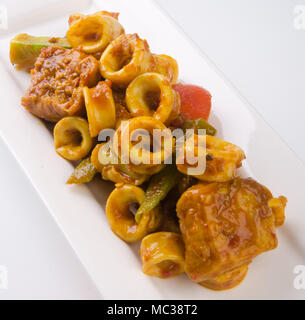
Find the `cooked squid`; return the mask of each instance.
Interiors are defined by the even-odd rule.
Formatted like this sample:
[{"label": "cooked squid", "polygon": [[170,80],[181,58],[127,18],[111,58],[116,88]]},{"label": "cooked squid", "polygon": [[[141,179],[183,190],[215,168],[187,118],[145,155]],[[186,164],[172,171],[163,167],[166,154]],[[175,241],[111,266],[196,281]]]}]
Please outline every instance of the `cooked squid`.
[{"label": "cooked squid", "polygon": [[136,34],[124,34],[112,41],[103,53],[100,60],[100,70],[103,77],[112,81],[112,83],[118,87],[125,87],[140,74],[154,70],[155,63],[147,42],[143,40]]},{"label": "cooked squid", "polygon": [[163,75],[168,79],[171,84],[175,84],[177,82],[179,70],[177,61],[173,58],[167,55],[161,54],[159,55],[153,55],[154,57],[155,63],[155,67],[154,71]]},{"label": "cooked squid", "polygon": [[116,110],[115,105],[112,94],[111,83],[109,80],[98,82],[97,86],[90,89],[88,87],[84,87],[83,91],[84,93],[85,103],[89,125],[91,137],[97,137],[101,130],[109,128],[114,128],[116,123]]},{"label": "cooked squid", "polygon": [[144,273],[150,276],[155,276],[161,278],[170,278],[178,275],[184,272],[184,244],[181,235],[176,233],[170,232],[159,232],[148,235],[142,241],[140,249],[140,253],[142,261],[142,269]]},{"label": "cooked squid", "polygon": [[58,154],[64,158],[68,160],[80,160],[88,155],[92,147],[93,142],[89,132],[89,128],[88,123],[85,119],[78,117],[66,117],[59,121],[56,125],[54,129],[54,137],[55,149]]},{"label": "cooked squid", "polygon": [[124,34],[124,29],[118,21],[118,20],[110,15],[102,14],[102,12],[98,12],[93,14],[85,16],[81,15],[75,16],[70,18],[70,27],[67,33],[67,39],[70,44],[74,48],[78,48],[87,53],[92,53],[101,52],[107,47],[110,42],[118,37],[122,34]]},{"label": "cooked squid", "polygon": [[[193,175],[195,177],[200,180],[213,182],[214,181],[228,181],[232,179],[236,176],[236,171],[241,165],[242,160],[245,158],[244,152],[238,147],[219,138],[208,135],[204,136],[193,135],[187,139],[182,149],[179,153],[177,159],[177,166],[178,170],[185,174]],[[196,158],[200,159],[200,157],[206,157],[205,165],[205,169],[201,170],[198,169],[198,174],[195,169],[193,174],[190,170],[197,166]],[[192,159],[195,163],[190,163]],[[205,139],[205,142],[199,142]]]},{"label": "cooked squid", "polygon": [[[113,149],[115,153],[120,159],[121,163],[129,163],[133,171],[140,174],[150,175],[158,173],[164,166],[165,161],[172,156],[173,146],[173,138],[169,129],[167,129],[163,123],[151,117],[146,117],[136,117],[122,123],[115,133],[113,139]],[[151,142],[158,143],[158,148],[151,150]],[[158,142],[157,140],[157,130],[160,134]]]},{"label": "cooked squid", "polygon": [[106,208],[106,215],[111,228],[116,235],[126,242],[134,242],[140,240],[149,233],[152,232],[158,228],[161,222],[161,217],[160,208],[157,207],[143,215],[139,223],[136,223],[132,210],[132,206],[141,204],[144,198],[144,192],[141,188],[131,185],[118,184],[115,189],[110,195],[107,201]]},{"label": "cooked squid", "polygon": [[[113,155],[112,153],[104,143],[96,145],[96,146],[93,150],[91,156],[91,161],[97,170],[97,171],[101,173],[104,180],[108,180],[117,183],[122,183],[135,185],[137,186],[142,184],[150,178],[150,175],[145,175],[134,172],[129,164],[123,164],[118,161],[116,162],[110,159]],[[109,164],[103,164],[99,159],[99,158],[105,156],[109,158]],[[105,148],[101,149],[104,145]]]},{"label": "cooked squid", "polygon": [[126,91],[126,101],[128,109],[133,116],[151,116],[165,124],[170,124],[171,121],[178,117],[180,109],[180,99],[178,93],[172,88],[170,83],[165,76],[158,73],[144,73],[132,81],[129,85]]}]

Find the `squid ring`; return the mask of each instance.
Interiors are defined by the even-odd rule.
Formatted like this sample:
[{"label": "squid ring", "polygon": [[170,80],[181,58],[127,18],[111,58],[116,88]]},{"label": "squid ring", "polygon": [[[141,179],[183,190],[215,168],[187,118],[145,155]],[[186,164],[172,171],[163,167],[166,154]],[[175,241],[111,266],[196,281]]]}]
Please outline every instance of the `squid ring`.
[{"label": "squid ring", "polygon": [[54,139],[56,152],[62,157],[68,160],[79,160],[87,156],[90,151],[92,147],[92,139],[89,132],[89,127],[88,123],[85,119],[78,117],[65,117],[57,123],[54,129]]},{"label": "squid ring", "polygon": [[151,116],[160,121],[166,124],[168,124],[179,115],[180,105],[180,98],[176,91],[172,88],[170,83],[166,77],[158,73],[152,72],[154,73],[145,73],[140,75],[129,84],[126,93],[126,101],[128,109],[134,116]]},{"label": "squid ring", "polygon": [[101,130],[109,128],[114,128],[116,121],[116,110],[111,88],[111,82],[107,80],[105,81],[100,81],[96,86],[92,88],[84,87],[83,90],[87,115],[91,137],[97,137]]},{"label": "squid ring", "polygon": [[[245,159],[245,155],[241,148],[235,145],[225,141],[219,138],[208,135],[205,136],[206,142],[204,146],[199,145],[199,135],[195,135],[190,138],[194,139],[194,145],[188,143],[188,140],[184,143],[183,150],[177,155],[177,167],[179,171],[185,174],[194,175],[198,180],[213,182],[223,182],[232,180],[236,175],[236,171],[241,165],[242,160]],[[186,155],[188,153],[197,156],[200,154],[206,156],[206,166],[204,172],[200,174],[190,174],[189,169],[194,165],[188,163]]]},{"label": "squid ring", "polygon": [[104,165],[100,162],[98,158],[99,158],[99,153],[101,149],[101,147],[105,144],[103,143],[101,144],[97,144],[92,151],[90,161],[91,159],[91,162],[94,166],[98,172],[102,173],[102,171],[104,167]]},{"label": "squid ring", "polygon": [[105,166],[102,171],[102,177],[104,180],[108,180],[113,182],[116,183],[120,183],[129,184],[137,186],[141,185],[150,178],[150,175],[140,174],[137,173],[132,171],[127,165],[117,164],[119,165],[115,165]]},{"label": "squid ring", "polygon": [[79,19],[72,23],[67,33],[67,39],[70,44],[73,48],[79,48],[83,51],[87,53],[94,53],[98,52],[103,51],[110,42],[119,36],[124,33],[124,29],[118,21],[114,18],[108,15],[96,14],[84,16],[79,16]]},{"label": "squid ring", "polygon": [[155,64],[155,69],[154,71],[163,75],[169,80],[171,84],[175,84],[177,82],[179,70],[177,61],[173,58],[167,55],[163,54],[157,55],[156,54],[152,56],[154,56]]},{"label": "squid ring", "polygon": [[142,269],[144,273],[150,276],[155,276],[161,278],[168,278],[176,276],[184,272],[184,244],[181,235],[171,232],[158,232],[149,235],[145,237],[142,241],[140,249],[140,253],[142,262]]},{"label": "squid ring", "polygon": [[[172,155],[173,145],[173,138],[169,129],[161,122],[151,117],[136,117],[122,123],[115,133],[113,139],[113,149],[116,154],[121,160],[122,163],[129,163],[133,171],[140,174],[148,174],[150,175],[155,174],[162,170],[164,166],[164,161],[168,159]],[[149,134],[148,141],[149,145],[147,146],[142,145],[143,149],[139,150],[133,141],[137,133],[142,131]],[[164,139],[159,141],[159,148],[151,151],[151,147],[150,142],[157,143],[156,138],[156,131],[162,132]]]},{"label": "squid ring", "polygon": [[241,283],[247,274],[248,270],[248,264],[246,264],[239,267],[233,269],[213,279],[211,279],[201,282],[200,285],[213,290],[226,290],[235,287]]},{"label": "squid ring", "polygon": [[[115,183],[122,183],[136,185],[142,185],[145,181],[149,179],[150,175],[146,175],[140,174],[133,172],[129,165],[125,164],[116,163],[111,163],[106,165],[102,164],[99,160],[99,156],[104,156],[107,151],[103,148],[102,150],[101,148],[104,144],[104,143],[96,145],[91,154],[91,162],[97,170],[97,171],[101,173],[104,180],[109,180]],[[108,158],[113,156],[109,151],[106,155]],[[102,155],[99,155],[101,151]]]},{"label": "squid ring", "polygon": [[141,188],[131,185],[120,185],[113,190],[108,199],[106,205],[106,213],[108,221],[113,232],[124,241],[129,242],[135,242],[141,239],[149,233],[154,231],[159,227],[161,220],[161,216],[159,207],[144,213],[138,225],[136,222],[130,207],[134,204],[140,205],[143,201],[145,193]]},{"label": "squid ring", "polygon": [[147,42],[139,38],[138,34],[132,34],[126,35],[124,34],[112,41],[103,53],[100,60],[100,71],[103,77],[112,81],[113,84],[119,87],[126,87],[134,78],[143,73],[151,71],[154,69],[155,63]]}]

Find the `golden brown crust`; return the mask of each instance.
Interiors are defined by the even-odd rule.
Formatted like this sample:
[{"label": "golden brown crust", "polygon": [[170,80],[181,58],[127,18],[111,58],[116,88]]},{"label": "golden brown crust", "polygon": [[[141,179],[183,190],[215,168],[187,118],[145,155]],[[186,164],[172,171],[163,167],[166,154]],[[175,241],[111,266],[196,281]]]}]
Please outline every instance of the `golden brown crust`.
[{"label": "golden brown crust", "polygon": [[93,57],[85,54],[77,50],[72,50],[56,47],[43,48],[35,64],[35,68],[31,72],[31,83],[26,93],[23,97],[21,103],[26,109],[35,115],[46,120],[54,122],[58,121],[62,118],[68,116],[84,114],[84,103],[82,87],[86,86],[90,87],[95,85],[100,78],[98,65],[98,61]]},{"label": "golden brown crust", "polygon": [[190,278],[194,281],[200,283],[211,279],[215,279],[221,275],[242,265],[249,264],[254,257],[265,251],[271,250],[277,247],[277,239],[275,231],[275,218],[272,208],[267,204],[273,197],[269,190],[252,179],[247,179],[236,179],[229,182],[221,183],[199,184],[188,189],[177,202],[177,209],[181,230],[186,247],[186,258],[185,269]]}]

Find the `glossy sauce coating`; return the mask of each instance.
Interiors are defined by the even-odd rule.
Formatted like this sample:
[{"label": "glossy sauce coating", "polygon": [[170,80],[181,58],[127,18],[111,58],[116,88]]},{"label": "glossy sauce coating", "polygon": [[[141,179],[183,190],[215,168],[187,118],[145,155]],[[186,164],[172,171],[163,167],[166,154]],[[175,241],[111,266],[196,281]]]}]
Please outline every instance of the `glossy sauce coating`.
[{"label": "glossy sauce coating", "polygon": [[43,48],[35,64],[35,68],[31,72],[31,84],[26,93],[22,99],[22,105],[28,110],[35,115],[46,120],[54,122],[58,121],[66,116],[81,115],[85,113],[85,108],[82,87],[86,86],[90,87],[96,84],[100,77],[98,67],[98,62],[93,56],[89,56],[77,50],[71,50],[58,47],[51,47],[47,48]]},{"label": "glossy sauce coating", "polygon": [[159,232],[148,235],[142,241],[140,249],[140,253],[143,265],[143,272],[150,276],[155,276],[163,279],[173,277],[178,275],[184,272],[184,246],[181,235],[171,232]]},{"label": "glossy sauce coating", "polygon": [[116,112],[115,103],[112,94],[111,85],[111,81],[107,80],[105,81],[100,81],[95,87],[90,89],[86,86],[83,90],[89,126],[91,137],[96,137],[103,129],[114,128],[116,123]]},{"label": "glossy sauce coating", "polygon": [[199,184],[188,189],[182,196],[178,202],[177,207],[178,216],[180,220],[180,226],[186,248],[185,266],[186,272],[192,280],[199,283],[216,278],[223,274],[241,266],[249,264],[254,257],[261,253],[277,247],[277,239],[275,231],[275,215],[273,210],[268,206],[268,202],[273,198],[269,190],[252,179],[238,179],[224,183]]},{"label": "glossy sauce coating", "polygon": [[106,213],[108,221],[114,233],[123,240],[127,242],[135,242],[140,240],[149,233],[155,231],[160,226],[161,220],[160,208],[157,207],[143,215],[140,222],[136,223],[133,213],[131,210],[131,205],[135,204],[140,205],[144,198],[144,192],[141,188],[131,185],[117,184],[115,189],[112,192],[108,198],[106,206]]}]

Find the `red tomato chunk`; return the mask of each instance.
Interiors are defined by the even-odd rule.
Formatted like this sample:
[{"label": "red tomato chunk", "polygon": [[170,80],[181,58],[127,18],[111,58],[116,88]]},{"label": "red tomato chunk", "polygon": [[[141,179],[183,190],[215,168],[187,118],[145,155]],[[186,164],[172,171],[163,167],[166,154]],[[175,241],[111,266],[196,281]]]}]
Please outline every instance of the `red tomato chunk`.
[{"label": "red tomato chunk", "polygon": [[212,96],[207,90],[201,87],[195,85],[183,84],[175,84],[174,89],[179,93],[181,100],[181,112],[184,117],[189,120],[194,120],[200,118],[204,118],[202,119],[208,120],[211,108],[211,100]]}]

